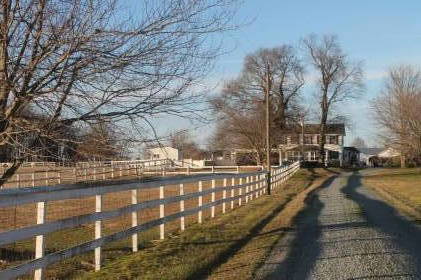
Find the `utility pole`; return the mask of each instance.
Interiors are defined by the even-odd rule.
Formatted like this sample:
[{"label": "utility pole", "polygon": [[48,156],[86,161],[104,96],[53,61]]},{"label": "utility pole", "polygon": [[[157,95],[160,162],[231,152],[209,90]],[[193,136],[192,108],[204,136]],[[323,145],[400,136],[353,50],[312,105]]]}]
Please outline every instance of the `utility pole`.
[{"label": "utility pole", "polygon": [[271,151],[270,140],[270,108],[269,99],[270,95],[271,83],[269,71],[269,65],[267,65],[266,74],[266,90],[265,94],[266,104],[266,150],[267,156],[266,154],[267,160],[267,192],[269,196],[270,194],[270,190],[271,188],[270,184],[271,166],[270,155]]},{"label": "utility pole", "polygon": [[301,118],[300,122],[302,130],[301,133],[301,160],[304,161],[304,143],[305,145],[304,140],[304,115],[302,115]]}]

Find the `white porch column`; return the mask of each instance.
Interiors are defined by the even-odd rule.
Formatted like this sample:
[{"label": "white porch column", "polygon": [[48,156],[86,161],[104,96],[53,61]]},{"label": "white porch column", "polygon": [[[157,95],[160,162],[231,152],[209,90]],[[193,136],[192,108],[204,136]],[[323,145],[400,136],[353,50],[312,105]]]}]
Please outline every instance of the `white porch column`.
[{"label": "white porch column", "polygon": [[343,167],[343,149],[341,146],[339,150],[339,155],[340,167]]},{"label": "white porch column", "polygon": [[279,166],[282,166],[282,149],[278,148],[279,160]]}]

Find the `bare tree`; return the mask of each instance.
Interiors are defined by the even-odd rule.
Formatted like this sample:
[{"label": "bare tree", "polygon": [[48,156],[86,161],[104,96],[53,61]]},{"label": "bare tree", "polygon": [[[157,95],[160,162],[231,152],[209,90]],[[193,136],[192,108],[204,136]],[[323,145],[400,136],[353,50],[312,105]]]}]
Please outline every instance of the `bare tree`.
[{"label": "bare tree", "polygon": [[[163,113],[180,116],[194,112],[195,94],[189,90],[208,73],[213,60],[221,52],[221,33],[232,28],[231,22],[236,10],[236,0],[199,0],[195,1],[177,0],[140,0],[134,13],[121,7],[123,1],[113,0],[80,0],[58,1],[44,0],[26,1],[2,1],[0,7],[0,148],[19,144],[19,133],[24,132],[60,141],[61,137],[55,134],[56,125],[86,129],[101,120],[125,127],[127,131],[139,131],[139,123],[151,124],[148,117]],[[27,118],[21,114],[28,106],[36,113],[41,113],[45,117],[36,121]],[[23,159],[15,157],[13,168],[5,174],[12,174],[19,166]],[[9,177],[3,176],[2,183]]]},{"label": "bare tree", "polygon": [[270,103],[272,108],[274,121],[281,129],[284,128],[288,120],[291,119],[292,114],[296,114],[295,109],[297,98],[304,83],[304,68],[293,47],[286,45],[280,47],[269,49],[261,49],[254,53],[249,55],[245,59],[244,68],[239,81],[246,96],[242,97],[248,99],[254,102],[259,101],[263,101],[265,91],[269,87],[270,96]]},{"label": "bare tree", "polygon": [[363,138],[359,137],[357,137],[352,141],[351,146],[358,148],[367,148],[367,146]]},{"label": "bare tree", "polygon": [[[254,150],[256,160],[260,165],[265,149],[265,132],[264,128],[265,110],[264,104],[266,90],[270,92],[270,128],[279,133],[271,135],[271,143],[276,143],[280,131],[297,116],[297,98],[304,83],[303,73],[304,69],[300,60],[291,46],[284,45],[276,48],[259,50],[249,55],[245,58],[243,70],[239,77],[226,83],[220,96],[213,99],[212,103],[220,118],[218,121],[223,121],[225,125],[219,126],[219,130],[224,130],[225,137],[229,137],[239,148]],[[217,128],[216,133],[222,134]]]},{"label": "bare tree", "polygon": [[179,150],[183,156],[184,159],[190,158],[192,159],[196,159],[198,160],[203,158],[204,154],[204,152],[194,140],[194,138],[189,131],[183,130],[179,131],[176,131],[170,134],[169,137],[169,141],[168,141],[170,146]]},{"label": "bare tree", "polygon": [[421,157],[421,118],[420,114],[421,110],[421,70],[412,66],[403,65],[390,69],[388,76],[383,89],[377,98],[373,99],[372,106],[375,119],[381,130],[381,137],[384,141],[385,145],[397,149],[401,154],[401,166],[405,167],[407,159],[420,161]]},{"label": "bare tree", "polygon": [[105,123],[99,123],[94,126],[91,126],[89,130],[83,135],[81,137],[80,143],[77,148],[77,156],[79,160],[107,161],[112,160],[119,158],[120,152],[126,148],[120,145],[118,141],[119,138],[110,126]]},{"label": "bare tree", "polygon": [[319,149],[321,163],[325,162],[326,127],[330,115],[331,107],[335,104],[357,96],[363,91],[363,74],[361,62],[351,62],[341,48],[338,41],[337,37],[332,35],[325,35],[321,37],[315,35],[311,35],[302,40],[303,45],[316,72],[319,89],[317,92],[317,98],[320,104],[320,142]]},{"label": "bare tree", "polygon": [[221,109],[221,107],[217,110],[225,110],[219,113],[221,118],[218,121],[216,129],[213,136],[213,143],[220,146],[218,147],[223,150],[232,149],[237,149],[253,156],[250,158],[258,164],[256,165],[261,165],[263,162],[266,149],[265,136],[265,120],[264,111],[261,109],[255,111],[243,110],[239,108],[235,111],[228,108]]}]

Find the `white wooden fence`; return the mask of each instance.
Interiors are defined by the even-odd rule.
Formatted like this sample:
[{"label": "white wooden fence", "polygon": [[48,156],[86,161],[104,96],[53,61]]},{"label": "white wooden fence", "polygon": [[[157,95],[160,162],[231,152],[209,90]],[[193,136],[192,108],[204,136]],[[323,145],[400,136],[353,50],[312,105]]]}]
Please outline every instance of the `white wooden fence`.
[{"label": "white wooden fence", "polygon": [[[215,206],[222,204],[222,214],[235,206],[245,204],[267,192],[268,186],[267,173],[263,171],[233,174],[215,174],[180,177],[167,177],[148,182],[129,183],[117,185],[96,186],[87,188],[71,185],[47,186],[35,188],[5,189],[0,191],[0,208],[4,208],[36,203],[36,224],[0,233],[0,246],[35,237],[35,259],[13,267],[0,270],[0,279],[12,279],[34,271],[34,280],[42,279],[43,268],[59,261],[91,251],[95,252],[94,257],[95,270],[99,270],[101,266],[101,247],[108,243],[130,237],[132,238],[132,249],[135,253],[138,249],[138,233],[159,226],[160,238],[165,239],[165,224],[171,221],[179,219],[181,231],[186,228],[185,221],[186,216],[197,214],[198,223],[204,222],[202,212],[206,209],[211,209],[211,218],[216,216]],[[45,254],[45,236],[56,231],[73,228],[90,223],[95,225],[93,240],[56,252]],[[46,222],[45,217],[49,202],[88,197],[95,196],[95,212],[88,214],[52,221]],[[112,210],[102,211],[102,199],[105,194],[127,191],[131,190],[131,199],[126,206]],[[271,189],[278,187],[299,169],[299,162],[287,166],[272,168],[269,185]],[[114,218],[122,217],[127,214],[131,214],[131,227],[106,236],[102,236],[102,221]],[[159,206],[159,218],[138,225],[137,212],[141,210]],[[159,199],[137,202],[137,191],[145,189],[159,189]],[[179,185],[179,195],[164,198],[164,188],[170,185]],[[165,216],[165,205],[179,202],[179,212]],[[184,193],[184,184],[197,184],[197,192]],[[185,209],[184,200],[197,199],[197,207]],[[212,181],[211,188],[203,190],[201,185],[206,181]],[[211,195],[211,202],[203,204],[204,195]],[[214,199],[217,192],[222,192],[222,199]],[[217,180],[222,181],[222,185],[216,185]]]},{"label": "white wooden fence", "polygon": [[[125,161],[93,162],[77,162],[71,163],[49,162],[24,162],[21,167],[4,185],[0,186],[0,189],[7,188],[18,188],[28,186],[45,186],[66,183],[72,183],[92,181],[97,181],[127,177],[140,177],[145,174],[147,175],[154,174],[165,174],[165,170],[171,169],[171,161],[165,159],[163,160],[147,160]],[[4,173],[6,168],[12,163],[0,163],[0,176]]]},{"label": "white wooden fence", "polygon": [[263,170],[263,166],[215,166],[193,167],[180,167],[167,165],[163,162],[153,161],[147,163],[139,164],[122,165],[122,161],[115,165],[81,164],[77,164],[77,167],[73,167],[55,168],[51,165],[45,165],[46,169],[27,171],[20,171],[13,175],[4,185],[0,186],[0,189],[7,188],[18,188],[28,186],[45,186],[66,183],[90,182],[95,181],[101,181],[113,179],[119,179],[141,177],[152,175],[158,176],[175,175],[186,174],[184,175],[199,174],[205,174],[222,172],[227,173],[239,173],[243,171],[252,169]]}]

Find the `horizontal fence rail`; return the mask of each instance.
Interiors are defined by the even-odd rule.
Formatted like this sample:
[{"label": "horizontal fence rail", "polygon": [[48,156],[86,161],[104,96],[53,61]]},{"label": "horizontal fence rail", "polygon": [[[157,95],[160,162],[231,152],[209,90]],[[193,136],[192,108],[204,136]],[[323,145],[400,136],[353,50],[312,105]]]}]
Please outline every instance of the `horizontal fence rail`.
[{"label": "horizontal fence rail", "polygon": [[[47,163],[43,165],[39,163],[28,162],[23,164],[21,169],[0,187],[0,189],[11,188],[19,188],[29,186],[35,187],[62,184],[69,184],[89,182],[96,182],[108,180],[119,180],[134,179],[143,177],[177,175],[205,174],[222,172],[227,173],[239,173],[245,171],[256,170],[263,170],[263,166],[210,166],[194,167],[186,166],[182,167],[174,165],[173,161],[167,160],[152,160],[148,161],[127,161],[105,162],[90,162],[92,163],[79,162],[66,166],[53,163]],[[0,171],[0,175],[6,171],[4,165]]]},{"label": "horizontal fence rail", "polygon": [[[5,189],[0,191],[0,209],[13,206],[35,204],[36,218],[36,224],[0,232],[0,245],[5,245],[35,237],[35,259],[0,271],[0,279],[12,279],[34,271],[34,280],[42,279],[43,269],[49,265],[71,257],[94,251],[94,264],[95,270],[99,270],[101,266],[101,247],[111,242],[132,237],[132,251],[136,252],[138,248],[138,233],[143,232],[152,228],[159,227],[160,239],[165,239],[165,223],[180,219],[180,229],[185,230],[185,216],[197,215],[197,223],[203,223],[202,214],[204,210],[211,209],[211,219],[217,215],[215,206],[222,205],[222,214],[236,206],[241,206],[279,186],[291,177],[300,168],[299,161],[287,166],[273,168],[270,175],[264,171],[243,173],[199,174],[182,177],[166,177],[148,182],[139,182],[90,187],[73,185],[46,186],[35,188]],[[94,224],[94,239],[56,252],[46,253],[44,244],[46,235],[60,230],[74,228],[86,224]],[[45,219],[49,203],[56,201],[90,197],[95,198],[91,213],[50,221]],[[127,205],[110,210],[103,207],[103,195],[131,190],[131,200],[127,200]],[[102,230],[102,221],[118,218],[124,218],[128,215],[131,220],[131,227],[104,236]],[[137,213],[142,210],[149,209],[159,206],[159,218],[139,223]],[[137,191],[152,189],[159,190],[159,198],[137,202]],[[176,195],[165,197],[165,186],[179,186],[179,190]],[[165,215],[166,205],[175,203],[179,204],[178,212]],[[184,193],[185,184],[192,184],[198,187],[195,192]],[[186,209],[184,202],[194,199],[198,202],[195,207]],[[202,188],[203,182],[211,182],[211,187],[207,189]],[[203,198],[207,195],[211,195],[210,201],[203,203]],[[222,194],[222,198],[216,199],[215,193]]]}]

